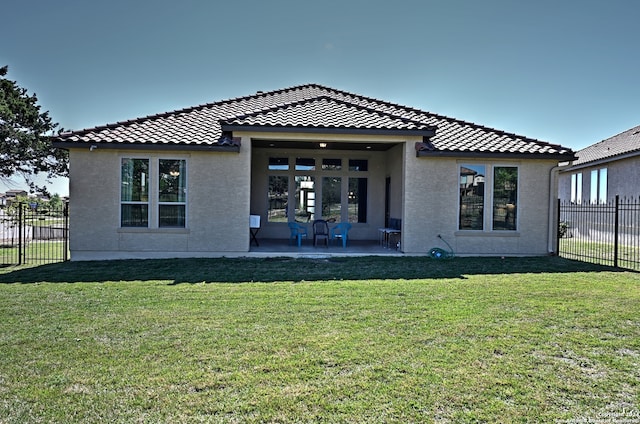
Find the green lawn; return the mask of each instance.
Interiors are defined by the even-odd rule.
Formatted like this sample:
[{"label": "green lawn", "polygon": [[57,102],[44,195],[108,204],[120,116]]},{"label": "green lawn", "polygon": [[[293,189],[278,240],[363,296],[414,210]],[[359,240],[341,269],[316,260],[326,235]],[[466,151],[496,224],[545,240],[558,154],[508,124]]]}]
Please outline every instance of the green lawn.
[{"label": "green lawn", "polygon": [[23,263],[32,266],[35,264],[41,264],[62,261],[65,257],[65,247],[67,248],[66,257],[70,256],[67,244],[60,240],[49,241],[43,240],[35,240],[27,243],[22,248],[21,252],[17,245],[11,246],[0,246],[0,264],[18,264],[21,253]]},{"label": "green lawn", "polygon": [[30,268],[0,269],[0,423],[61,422],[164,423],[231,422],[640,422],[640,275],[556,258],[459,258],[443,261],[392,257],[293,260],[287,258],[92,262],[51,264]]},{"label": "green lawn", "polygon": [[[578,259],[604,265],[614,265],[614,244],[586,240],[582,240],[577,238],[560,238],[560,251],[563,257],[570,259]],[[637,246],[620,244],[618,248],[618,266],[631,270],[640,271],[640,250]]]}]

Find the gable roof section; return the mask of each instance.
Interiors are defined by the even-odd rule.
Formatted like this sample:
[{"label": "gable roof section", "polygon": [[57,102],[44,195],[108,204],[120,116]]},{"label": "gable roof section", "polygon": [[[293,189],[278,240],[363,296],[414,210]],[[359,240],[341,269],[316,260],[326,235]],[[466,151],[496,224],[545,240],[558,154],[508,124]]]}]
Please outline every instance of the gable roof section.
[{"label": "gable roof section", "polygon": [[640,155],[640,126],[637,126],[621,133],[596,143],[576,152],[577,159],[572,163],[572,168],[579,167],[589,166],[597,163],[613,161],[632,156]]},{"label": "gable roof section", "polygon": [[353,133],[370,134],[402,134],[423,136],[424,142],[416,145],[417,156],[498,156],[573,159],[573,152],[568,148],[439,115],[413,108],[341,91],[315,84],[308,84],[211,103],[194,107],[83,130],[63,133],[53,138],[54,145],[64,148],[88,146],[115,148],[172,148],[239,151],[239,145],[228,138],[227,132],[237,130]]},{"label": "gable roof section", "polygon": [[336,99],[325,95],[281,106],[277,106],[250,114],[238,116],[222,122],[222,130],[249,129],[264,130],[270,128],[277,131],[287,128],[294,128],[301,131],[322,132],[329,130],[336,130],[343,133],[384,134],[394,134],[400,132],[428,137],[432,137],[435,133],[435,128],[422,122],[396,116],[385,112]]}]

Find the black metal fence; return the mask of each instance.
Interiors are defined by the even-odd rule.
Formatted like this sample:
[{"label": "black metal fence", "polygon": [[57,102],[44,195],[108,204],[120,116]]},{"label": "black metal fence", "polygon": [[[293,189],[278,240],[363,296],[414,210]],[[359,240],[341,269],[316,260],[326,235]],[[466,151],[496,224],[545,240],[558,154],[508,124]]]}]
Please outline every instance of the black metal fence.
[{"label": "black metal fence", "polygon": [[69,232],[68,203],[59,208],[44,207],[37,207],[32,204],[19,203],[0,210],[0,266],[4,266],[28,264],[40,264],[65,261],[69,260]]},{"label": "black metal fence", "polygon": [[558,202],[559,225],[558,230],[558,243],[557,250],[560,255],[567,258],[634,270],[640,270],[640,199],[621,199],[617,195],[615,200],[607,204],[577,204]]}]

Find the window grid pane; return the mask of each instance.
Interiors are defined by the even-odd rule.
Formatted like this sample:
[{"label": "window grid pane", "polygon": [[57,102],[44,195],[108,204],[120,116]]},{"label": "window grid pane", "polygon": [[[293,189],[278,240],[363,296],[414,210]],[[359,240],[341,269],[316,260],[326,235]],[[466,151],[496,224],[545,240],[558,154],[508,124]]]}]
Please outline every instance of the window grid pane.
[{"label": "window grid pane", "polygon": [[515,231],[517,223],[517,199],[518,171],[517,167],[494,167],[493,192],[493,230],[508,230]]},{"label": "window grid pane", "polygon": [[148,227],[148,204],[121,204],[121,227]]},{"label": "window grid pane", "polygon": [[322,159],[322,170],[341,170],[342,168],[342,160],[340,159],[335,159],[326,158]]},{"label": "window grid pane", "polygon": [[158,227],[175,227],[184,228],[186,225],[186,160],[166,159],[159,159],[158,164]]},{"label": "window grid pane", "polygon": [[288,216],[288,188],[289,180],[288,176],[269,176],[268,199],[269,206],[268,207],[268,222],[287,222]]},{"label": "window grid pane", "polygon": [[332,222],[341,222],[341,194],[342,190],[341,183],[341,177],[324,177],[322,180],[322,219]]},{"label": "window grid pane", "polygon": [[367,178],[349,178],[348,199],[348,223],[367,223]]},{"label": "window grid pane", "polygon": [[144,159],[122,158],[121,163],[121,206],[120,223],[121,227],[148,227],[149,219],[148,195],[149,191],[148,179],[149,173],[149,159]]},{"label": "window grid pane", "polygon": [[121,201],[134,202],[144,202],[148,201],[148,191],[149,159],[137,159],[123,158],[121,168]]},{"label": "window grid pane", "polygon": [[360,172],[368,171],[368,160],[349,159],[349,171],[353,171]]},{"label": "window grid pane", "polygon": [[186,160],[173,160],[159,159],[159,202],[179,202],[184,203],[186,200]]},{"label": "window grid pane", "polygon": [[295,191],[295,211],[294,220],[302,222],[308,222],[315,218],[315,179],[311,176],[295,176],[295,182],[296,186]]},{"label": "window grid pane", "polygon": [[484,226],[484,196],[485,174],[485,165],[465,165],[460,167],[460,197],[459,226],[460,230],[483,230]]},{"label": "window grid pane", "polygon": [[159,227],[178,227],[182,228],[186,226],[185,211],[185,205],[174,205],[161,204],[159,207]]}]

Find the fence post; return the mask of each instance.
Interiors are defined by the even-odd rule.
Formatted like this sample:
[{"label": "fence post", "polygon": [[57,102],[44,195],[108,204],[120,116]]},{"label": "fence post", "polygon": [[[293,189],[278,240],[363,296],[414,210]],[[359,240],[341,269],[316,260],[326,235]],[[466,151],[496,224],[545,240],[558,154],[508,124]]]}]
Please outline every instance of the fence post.
[{"label": "fence post", "polygon": [[64,205],[64,209],[63,213],[64,217],[63,242],[64,255],[63,253],[64,262],[69,260],[68,254],[69,242],[69,202],[67,201]]},{"label": "fence post", "polygon": [[18,220],[17,224],[18,228],[18,265],[23,265],[23,204],[19,202],[18,207]]},{"label": "fence post", "polygon": [[555,241],[556,249],[555,254],[560,257],[560,228],[561,222],[560,224],[561,206],[561,199],[559,198],[557,199],[556,220],[556,229],[555,236],[556,240]]},{"label": "fence post", "polygon": [[615,207],[614,230],[614,267],[618,268],[619,241],[619,210],[620,212],[619,203],[619,195],[615,195]]}]

